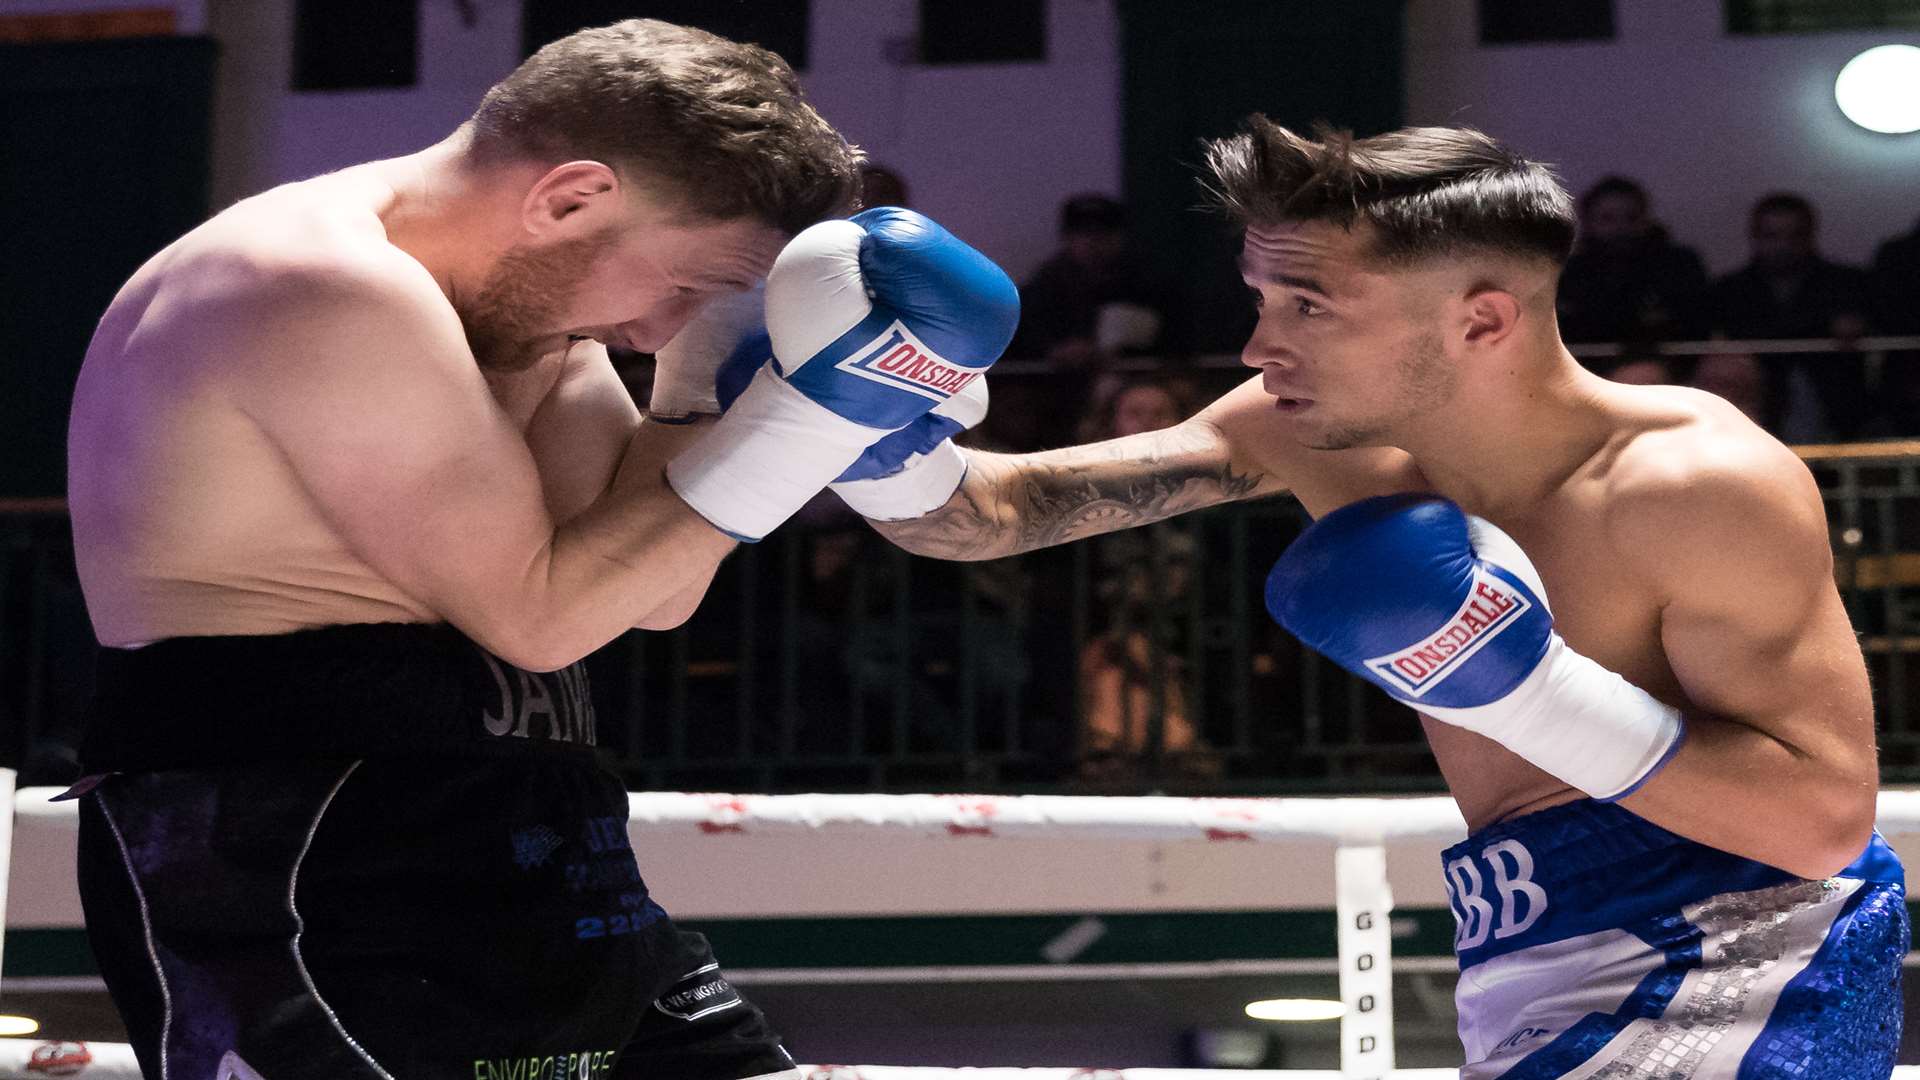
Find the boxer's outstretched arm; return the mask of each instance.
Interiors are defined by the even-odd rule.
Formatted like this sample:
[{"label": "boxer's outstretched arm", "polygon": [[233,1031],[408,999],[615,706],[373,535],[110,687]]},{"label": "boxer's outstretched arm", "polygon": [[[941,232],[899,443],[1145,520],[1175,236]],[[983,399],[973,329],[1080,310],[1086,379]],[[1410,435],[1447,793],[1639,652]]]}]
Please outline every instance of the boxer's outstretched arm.
[{"label": "boxer's outstretched arm", "polygon": [[967,449],[968,473],[946,506],[913,520],[872,523],[878,531],[909,552],[958,561],[991,559],[1149,523],[1196,509],[1277,492],[1283,489],[1247,460],[1236,460],[1224,432],[1204,415],[1167,429],[1092,444],[1026,455],[1002,455]]},{"label": "boxer's outstretched arm", "polygon": [[1621,805],[1675,833],[1812,878],[1826,877],[1859,856],[1873,824],[1878,778],[1868,674],[1834,582],[1825,515],[1812,479],[1789,451],[1775,445],[1761,472],[1749,462],[1673,470],[1620,499],[1610,515],[1611,538],[1625,557],[1619,571],[1649,579],[1663,596],[1660,631],[1666,658],[1689,698],[1687,740],[1665,769]]},{"label": "boxer's outstretched arm", "polygon": [[1331,451],[1305,449],[1275,418],[1272,398],[1253,377],[1178,426],[1100,443],[1024,455],[998,455],[968,450],[969,472],[948,505],[913,520],[872,524],[905,550],[934,557],[963,560],[990,559],[1145,524],[1204,507],[1289,492],[1315,515],[1364,497],[1421,487],[1417,472],[1404,452],[1386,447]]}]

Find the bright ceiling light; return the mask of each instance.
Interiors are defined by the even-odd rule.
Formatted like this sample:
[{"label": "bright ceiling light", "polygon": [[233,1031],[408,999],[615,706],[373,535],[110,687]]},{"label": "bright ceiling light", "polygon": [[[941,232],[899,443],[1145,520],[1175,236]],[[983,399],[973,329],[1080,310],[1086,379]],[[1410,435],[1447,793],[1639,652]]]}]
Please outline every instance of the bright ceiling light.
[{"label": "bright ceiling light", "polygon": [[1902,134],[1920,131],[1920,47],[1902,44],[1890,44],[1867,49],[1847,63],[1837,77],[1834,92],[1838,107],[1849,120],[1866,129],[1886,134]]},{"label": "bright ceiling light", "polygon": [[1345,1011],[1343,1003],[1336,1000],[1292,998],[1254,1001],[1245,1006],[1245,1014],[1251,1018],[1261,1020],[1298,1022],[1332,1020],[1341,1018]]},{"label": "bright ceiling light", "polygon": [[0,1015],[0,1036],[20,1036],[31,1035],[38,1031],[40,1026],[36,1020],[28,1017],[16,1015]]}]

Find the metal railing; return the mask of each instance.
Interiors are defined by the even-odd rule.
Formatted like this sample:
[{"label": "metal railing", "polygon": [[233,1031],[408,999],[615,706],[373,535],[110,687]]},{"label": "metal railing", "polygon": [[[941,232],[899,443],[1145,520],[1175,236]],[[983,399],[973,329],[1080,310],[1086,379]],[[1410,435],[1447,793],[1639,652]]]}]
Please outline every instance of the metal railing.
[{"label": "metal railing", "polygon": [[[1286,792],[1436,789],[1440,783],[1414,714],[1301,647],[1267,619],[1257,589],[1266,569],[1307,520],[1289,499],[1226,507],[1047,551],[981,564],[940,563],[903,554],[850,516],[808,515],[728,560],[695,618],[671,633],[630,632],[590,660],[603,737],[631,787],[685,790],[1033,790]],[[1832,526],[1837,580],[1873,673],[1885,772],[1892,780],[1920,779],[1920,441],[1799,447],[1820,485]],[[93,647],[74,571],[64,505],[57,500],[0,500],[0,755],[22,763],[29,782],[57,782],[84,721]],[[1920,340],[1881,339],[1900,349]]]}]

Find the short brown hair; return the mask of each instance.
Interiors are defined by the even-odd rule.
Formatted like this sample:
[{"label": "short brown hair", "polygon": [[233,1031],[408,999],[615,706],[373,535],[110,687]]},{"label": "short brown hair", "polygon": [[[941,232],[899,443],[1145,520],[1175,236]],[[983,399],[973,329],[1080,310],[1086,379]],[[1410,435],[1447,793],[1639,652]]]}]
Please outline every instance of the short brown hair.
[{"label": "short brown hair", "polygon": [[1564,265],[1573,245],[1575,221],[1570,195],[1547,166],[1523,158],[1478,130],[1456,127],[1417,127],[1361,138],[1320,125],[1308,139],[1255,113],[1237,135],[1207,143],[1205,185],[1216,205],[1242,226],[1325,220],[1350,229],[1357,219],[1375,227],[1375,255],[1390,261],[1410,261],[1472,249],[1538,255]]},{"label": "short brown hair", "polygon": [[850,209],[858,198],[860,156],[802,97],[796,75],[784,59],[765,49],[659,20],[634,19],[576,32],[542,47],[487,93],[468,122],[473,152],[481,161],[516,156],[557,160],[590,159],[642,174],[693,215],[719,220],[753,216],[789,233]]}]

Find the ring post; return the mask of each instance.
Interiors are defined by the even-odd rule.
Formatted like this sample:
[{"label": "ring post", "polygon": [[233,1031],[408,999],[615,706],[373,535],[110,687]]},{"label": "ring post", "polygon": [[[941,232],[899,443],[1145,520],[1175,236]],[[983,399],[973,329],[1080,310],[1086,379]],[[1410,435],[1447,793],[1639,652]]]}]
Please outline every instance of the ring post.
[{"label": "ring post", "polygon": [[1337,945],[1341,998],[1345,1008],[1341,1022],[1341,1074],[1344,1080],[1383,1080],[1394,1071],[1394,1058],[1391,959],[1391,891],[1386,875],[1385,847],[1378,843],[1358,844],[1343,841],[1335,853],[1336,916],[1338,920]]}]

